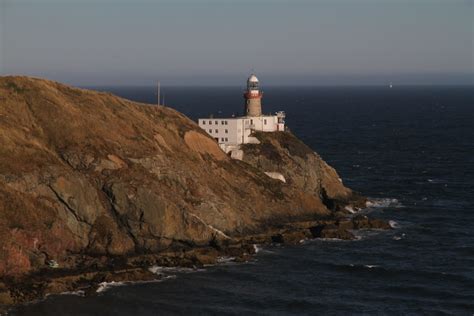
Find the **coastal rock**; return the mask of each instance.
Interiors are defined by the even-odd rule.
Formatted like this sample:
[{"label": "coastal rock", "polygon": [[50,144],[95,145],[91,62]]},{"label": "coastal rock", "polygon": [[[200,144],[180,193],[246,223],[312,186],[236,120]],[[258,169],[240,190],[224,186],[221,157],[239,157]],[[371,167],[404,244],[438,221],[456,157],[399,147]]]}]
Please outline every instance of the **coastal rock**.
[{"label": "coastal rock", "polygon": [[392,227],[389,223],[389,222],[379,219],[369,219],[370,228],[373,229],[384,229],[382,230],[392,229]]},{"label": "coastal rock", "polygon": [[392,229],[391,225],[386,221],[380,219],[376,219],[368,218],[367,216],[363,215],[357,215],[359,216],[355,216],[352,220],[354,230],[355,229],[384,229],[382,230],[388,229]]},{"label": "coastal rock", "polygon": [[311,236],[308,231],[302,230],[298,230],[300,231],[283,232],[272,236],[272,242],[276,243],[293,244],[297,244],[306,239],[311,237]]},{"label": "coastal rock", "polygon": [[314,238],[327,238],[334,239],[351,240],[355,239],[355,237],[351,232],[346,229],[339,227],[336,225],[320,225],[318,226],[312,227],[310,230]]},{"label": "coastal rock", "polygon": [[319,197],[328,209],[335,210],[343,210],[346,205],[350,203],[356,207],[360,207],[365,205],[366,199],[362,197],[343,185],[342,181],[334,168],[330,167],[319,155],[297,138],[290,131],[273,133],[255,132],[253,136],[260,140],[260,144],[242,144],[243,156],[242,160],[267,173],[280,174],[288,185],[295,187],[306,193]]}]

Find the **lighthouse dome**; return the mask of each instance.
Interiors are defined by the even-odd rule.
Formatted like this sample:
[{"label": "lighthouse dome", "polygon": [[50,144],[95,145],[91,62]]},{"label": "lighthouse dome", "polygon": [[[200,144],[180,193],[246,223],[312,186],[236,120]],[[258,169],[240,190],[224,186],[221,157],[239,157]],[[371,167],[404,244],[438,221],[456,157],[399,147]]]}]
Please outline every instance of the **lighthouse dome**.
[{"label": "lighthouse dome", "polygon": [[248,82],[259,82],[258,78],[253,74],[248,78]]}]

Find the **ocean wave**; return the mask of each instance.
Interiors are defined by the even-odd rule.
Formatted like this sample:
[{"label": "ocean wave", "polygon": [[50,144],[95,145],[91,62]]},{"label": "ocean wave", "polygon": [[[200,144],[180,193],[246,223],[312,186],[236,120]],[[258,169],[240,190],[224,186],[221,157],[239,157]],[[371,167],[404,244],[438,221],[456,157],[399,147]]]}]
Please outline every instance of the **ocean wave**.
[{"label": "ocean wave", "polygon": [[369,269],[381,267],[378,265],[364,265],[364,267],[369,268]]},{"label": "ocean wave", "polygon": [[346,269],[344,268],[357,269],[366,269],[364,268],[370,269],[379,268],[380,266],[381,265],[369,264],[355,264],[341,265],[335,264],[334,266],[338,267],[339,268]]},{"label": "ocean wave", "polygon": [[405,238],[406,234],[405,236],[405,233],[400,234],[402,235],[397,236],[393,236],[393,238],[391,239],[396,240],[400,240],[404,238]]},{"label": "ocean wave", "polygon": [[358,239],[356,235],[356,239],[351,240],[335,238],[318,238],[310,239],[307,241],[317,241],[334,242],[348,242],[358,240]]},{"label": "ocean wave", "polygon": [[[73,296],[77,296],[84,297],[85,295],[85,291],[81,290],[76,290],[78,291],[67,291],[59,293],[49,293],[45,294],[44,299],[50,298],[48,297],[52,296],[62,295]],[[43,299],[41,300],[38,301],[43,301]],[[0,312],[0,316],[2,315]]]},{"label": "ocean wave", "polygon": [[60,295],[68,295],[79,296],[84,297],[85,295],[85,291],[81,290],[76,290],[78,291],[68,291],[60,293]]},{"label": "ocean wave", "polygon": [[390,207],[399,208],[404,207],[399,201],[398,199],[394,198],[369,198],[369,199],[366,203],[366,207],[369,208],[383,208]]},{"label": "ocean wave", "polygon": [[230,263],[235,261],[235,257],[223,256],[222,257],[218,257],[217,259],[217,263],[219,264],[223,264]]},{"label": "ocean wave", "polygon": [[445,180],[441,179],[427,179],[427,182],[434,184],[442,184],[446,182]]},{"label": "ocean wave", "polygon": [[118,282],[114,281],[108,282],[103,282],[99,283],[96,293],[102,293],[115,287],[119,287],[127,285],[141,284],[154,283],[162,282],[163,281],[176,278],[176,275],[167,275],[157,279],[150,280],[134,281],[128,281]]},{"label": "ocean wave", "polygon": [[351,213],[353,214],[357,212],[352,208],[354,207],[349,206],[345,206],[345,210],[346,210]]},{"label": "ocean wave", "polygon": [[205,269],[194,268],[182,267],[170,267],[154,265],[154,266],[149,267],[148,270],[153,273],[158,275],[162,275],[166,276],[170,274],[171,273],[189,273],[201,271],[205,271]]},{"label": "ocean wave", "polygon": [[255,252],[255,254],[259,253],[261,250],[262,249],[258,246],[260,245],[254,244],[253,245]]},{"label": "ocean wave", "polygon": [[398,224],[399,223],[393,220],[389,220],[389,224],[391,228],[395,229],[400,227],[400,225]]},{"label": "ocean wave", "polygon": [[104,292],[109,289],[113,287],[115,287],[122,286],[126,284],[126,282],[118,282],[112,281],[110,282],[103,282],[99,283],[99,285],[96,291],[97,293],[101,293]]}]

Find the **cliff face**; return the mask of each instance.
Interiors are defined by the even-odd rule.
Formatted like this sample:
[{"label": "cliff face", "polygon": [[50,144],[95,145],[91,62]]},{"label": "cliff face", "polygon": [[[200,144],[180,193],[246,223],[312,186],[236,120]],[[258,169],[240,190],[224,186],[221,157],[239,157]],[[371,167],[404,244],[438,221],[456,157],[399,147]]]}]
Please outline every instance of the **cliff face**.
[{"label": "cliff face", "polygon": [[[322,187],[330,198],[348,199],[352,193],[339,182],[336,172],[291,134],[262,136],[262,145],[245,150],[245,162],[230,159],[194,122],[170,108],[135,103],[109,94],[73,88],[54,82],[24,77],[0,77],[0,276],[17,276],[43,268],[49,260],[56,260],[61,267],[74,268],[80,264],[72,255],[99,255],[114,256],[156,252],[168,249],[202,245],[263,230],[279,222],[328,216],[331,212],[320,198]],[[288,180],[287,184],[264,175],[263,171],[280,171]]]},{"label": "cliff face", "polygon": [[275,173],[283,175],[285,182],[290,186],[298,189],[310,195],[320,197],[323,203],[330,209],[334,211],[340,211],[346,202],[350,201],[356,206],[363,206],[365,203],[365,199],[359,196],[343,185],[342,180],[337,173],[335,169],[328,165],[319,155],[289,132],[266,133],[258,132],[253,135],[260,141],[260,144],[246,144],[242,146],[244,161],[267,173]]}]

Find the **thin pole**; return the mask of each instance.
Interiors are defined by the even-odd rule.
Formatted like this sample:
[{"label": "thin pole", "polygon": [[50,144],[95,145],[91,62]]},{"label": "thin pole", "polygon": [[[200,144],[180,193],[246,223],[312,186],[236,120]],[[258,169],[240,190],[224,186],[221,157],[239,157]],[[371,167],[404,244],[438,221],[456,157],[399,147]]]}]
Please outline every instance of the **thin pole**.
[{"label": "thin pole", "polygon": [[158,100],[157,104],[160,105],[160,83],[158,80],[158,85],[157,98],[157,102]]}]

